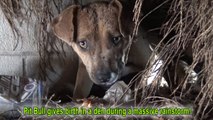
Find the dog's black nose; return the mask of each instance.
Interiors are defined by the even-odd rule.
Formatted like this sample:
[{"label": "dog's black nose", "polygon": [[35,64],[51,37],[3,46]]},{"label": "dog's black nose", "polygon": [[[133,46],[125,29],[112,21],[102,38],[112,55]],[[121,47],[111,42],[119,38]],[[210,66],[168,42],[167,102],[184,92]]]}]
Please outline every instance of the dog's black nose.
[{"label": "dog's black nose", "polygon": [[108,82],[111,80],[111,72],[98,72],[96,76],[97,78],[100,82],[105,82],[103,83]]}]

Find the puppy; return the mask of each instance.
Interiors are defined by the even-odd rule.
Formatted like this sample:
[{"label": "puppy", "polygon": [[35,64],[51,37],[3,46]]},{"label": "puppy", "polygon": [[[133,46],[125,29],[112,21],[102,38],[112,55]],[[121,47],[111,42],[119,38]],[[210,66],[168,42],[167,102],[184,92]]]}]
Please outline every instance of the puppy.
[{"label": "puppy", "polygon": [[[132,23],[133,14],[132,12],[134,4],[130,4],[116,0],[112,0],[111,2],[96,2],[89,4],[85,6],[73,5],[64,10],[59,16],[55,18],[51,24],[52,29],[55,35],[62,40],[72,47],[77,54],[80,60],[77,75],[75,89],[73,94],[75,98],[80,98],[87,97],[93,84],[94,83],[101,86],[106,87],[110,86],[117,81],[121,77],[131,73],[136,72],[143,70],[151,54],[148,41],[142,38],[144,35],[139,35],[136,42],[132,44],[128,55],[128,46],[130,42],[129,36],[130,36],[134,26],[133,21]],[[133,0],[130,0],[131,3],[134,3]]]}]

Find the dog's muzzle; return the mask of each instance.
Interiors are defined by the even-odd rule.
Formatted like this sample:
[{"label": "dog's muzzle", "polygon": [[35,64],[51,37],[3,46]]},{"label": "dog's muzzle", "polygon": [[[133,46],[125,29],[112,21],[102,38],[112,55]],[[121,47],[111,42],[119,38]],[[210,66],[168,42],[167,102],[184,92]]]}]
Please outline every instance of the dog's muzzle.
[{"label": "dog's muzzle", "polygon": [[98,73],[97,71],[96,78],[99,83],[98,85],[105,86],[111,86],[114,82],[115,84],[115,82],[118,78],[118,74],[117,74],[113,72],[103,72],[99,71]]}]

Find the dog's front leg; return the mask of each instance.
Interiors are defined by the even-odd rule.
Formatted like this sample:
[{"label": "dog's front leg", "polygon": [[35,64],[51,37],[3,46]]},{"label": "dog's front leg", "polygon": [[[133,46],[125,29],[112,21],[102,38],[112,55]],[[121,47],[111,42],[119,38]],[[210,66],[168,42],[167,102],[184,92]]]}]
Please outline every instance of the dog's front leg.
[{"label": "dog's front leg", "polygon": [[79,60],[79,66],[77,74],[77,77],[74,90],[73,95],[74,98],[86,98],[89,94],[92,87],[93,83],[90,79],[90,78],[84,65],[81,60],[80,62]]}]

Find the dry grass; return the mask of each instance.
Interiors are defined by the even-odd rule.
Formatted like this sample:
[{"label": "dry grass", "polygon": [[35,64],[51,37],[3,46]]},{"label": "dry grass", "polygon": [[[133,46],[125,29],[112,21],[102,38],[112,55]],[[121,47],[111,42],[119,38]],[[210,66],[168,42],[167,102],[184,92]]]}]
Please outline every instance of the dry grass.
[{"label": "dry grass", "polygon": [[[194,114],[194,119],[209,119],[210,115],[212,111],[212,106],[213,78],[212,68],[213,66],[213,41],[212,43],[213,35],[213,8],[211,7],[213,4],[210,0],[205,0],[201,2],[198,0],[193,1],[187,0],[173,0],[171,4],[170,8],[168,12],[168,20],[164,24],[161,29],[163,36],[162,40],[156,47],[155,51],[160,55],[159,58],[164,61],[158,76],[156,80],[157,81],[164,75],[167,69],[172,64],[173,69],[177,68],[178,62],[183,54],[186,53],[187,48],[192,47],[192,51],[190,53],[191,58],[192,56],[192,61],[187,72],[189,72],[199,66],[202,68],[198,74],[198,80],[195,84],[188,86],[189,81],[190,79],[189,74],[186,74],[183,81],[176,88],[172,88],[172,95],[176,94],[179,88],[181,93],[177,96],[184,100],[190,102],[189,98],[189,94],[196,96],[192,103],[195,109]],[[144,72],[142,76],[141,82],[139,84],[138,89],[141,89],[142,93],[141,92],[142,101],[151,95],[155,94],[157,87],[155,83],[154,86],[151,86],[151,92],[147,90],[147,88],[143,83],[149,73],[150,68],[154,64],[150,64]],[[193,92],[193,88],[200,92],[198,94],[189,92]],[[169,37],[170,38],[167,42],[163,42]],[[178,80],[175,78],[170,78],[174,81]],[[168,36],[172,34],[172,38]],[[147,91],[149,92],[143,92]]]},{"label": "dry grass", "polygon": [[[212,71],[213,65],[213,44],[212,40],[213,36],[213,8],[211,7],[213,4],[210,0],[205,0],[201,2],[198,0],[193,1],[185,0],[173,0],[170,10],[171,17],[165,24],[163,28],[164,36],[168,35],[171,31],[175,31],[175,35],[172,39],[172,42],[167,46],[170,52],[166,51],[161,53],[166,55],[164,59],[172,58],[177,56],[185,50],[192,45],[192,58],[193,60],[190,66],[190,69],[194,69],[200,63],[202,64],[202,68],[199,72],[199,79],[197,84],[201,89],[194,102],[194,105],[198,107],[195,114],[195,119],[202,118],[206,118],[209,111],[208,107],[211,108],[213,101],[212,102],[213,95],[212,97],[213,85],[213,75]],[[185,89],[190,75],[186,75],[182,90]],[[170,62],[168,60],[167,64]],[[185,93],[180,94],[184,95]]]}]

